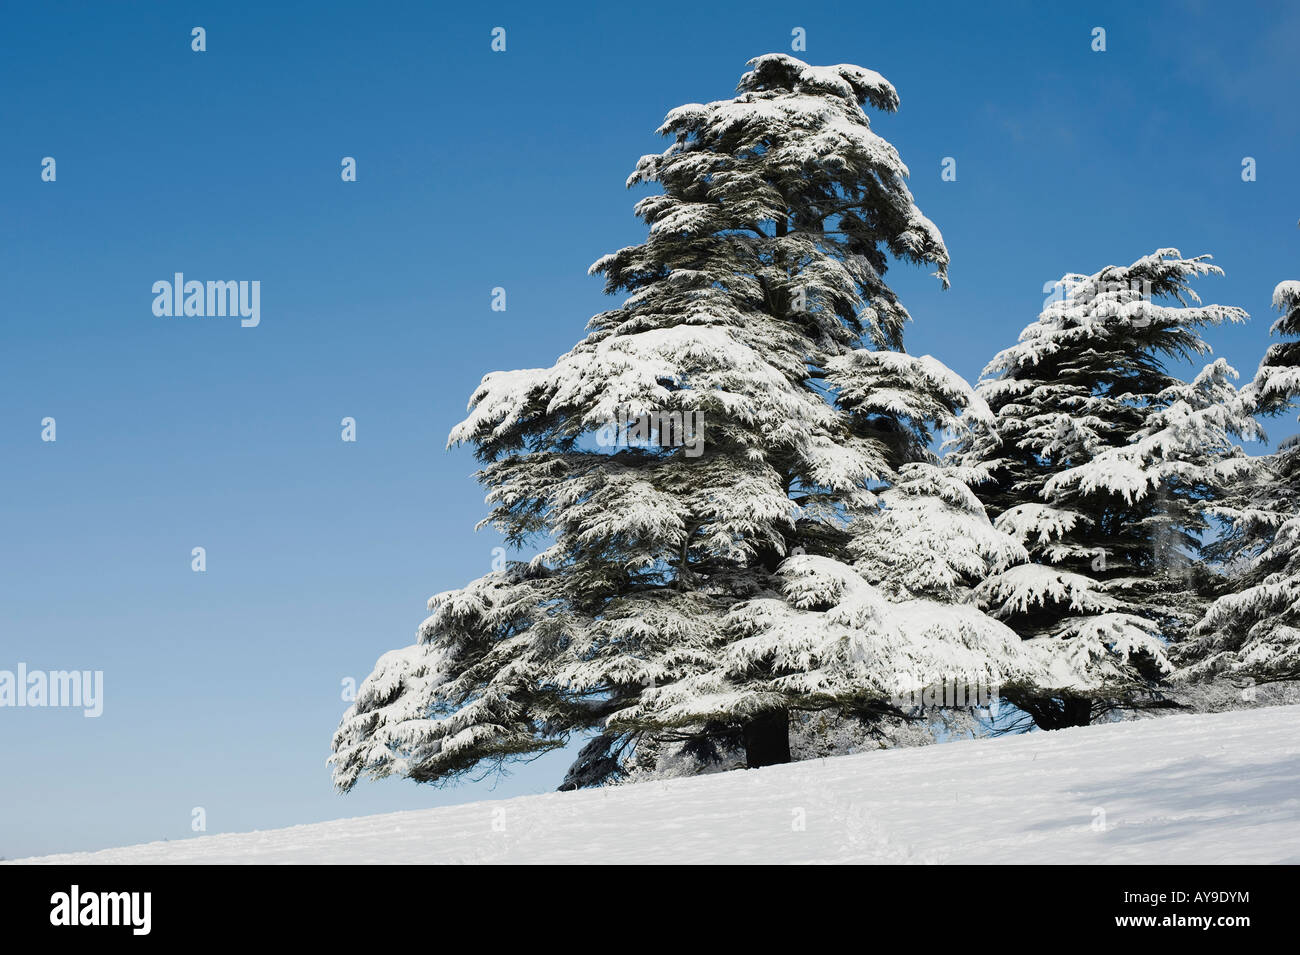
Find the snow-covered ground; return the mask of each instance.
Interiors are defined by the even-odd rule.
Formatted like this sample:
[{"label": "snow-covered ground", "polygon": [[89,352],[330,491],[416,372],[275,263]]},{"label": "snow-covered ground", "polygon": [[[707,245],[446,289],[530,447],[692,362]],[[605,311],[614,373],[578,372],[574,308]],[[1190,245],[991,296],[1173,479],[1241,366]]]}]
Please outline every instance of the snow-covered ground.
[{"label": "snow-covered ground", "polygon": [[760,863],[1300,863],[1300,705],[1209,715],[1178,716],[1015,737],[887,751],[709,776],[347,819],[270,831],[221,835],[19,861],[48,863]]}]

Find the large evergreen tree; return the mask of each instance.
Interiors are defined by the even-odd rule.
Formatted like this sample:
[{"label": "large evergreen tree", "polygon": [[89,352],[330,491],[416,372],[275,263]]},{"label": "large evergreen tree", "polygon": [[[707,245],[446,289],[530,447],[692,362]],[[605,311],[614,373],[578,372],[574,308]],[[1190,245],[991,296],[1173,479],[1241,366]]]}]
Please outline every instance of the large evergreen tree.
[{"label": "large evergreen tree", "polygon": [[[1276,453],[1259,458],[1213,513],[1225,522],[1222,537],[1214,544],[1214,554],[1226,564],[1225,587],[1194,630],[1193,639],[1177,649],[1176,660],[1184,665],[1178,677],[1191,682],[1221,678],[1267,682],[1300,679],[1300,439],[1286,440]],[[1274,417],[1294,408],[1300,395],[1300,311],[1300,282],[1286,281],[1276,287],[1272,304],[1282,314],[1272,328],[1273,333],[1290,338],[1270,345],[1253,382],[1243,390],[1258,413]]]},{"label": "large evergreen tree", "polygon": [[1206,325],[1245,319],[1242,309],[1201,304],[1189,284],[1194,277],[1221,273],[1202,256],[1186,260],[1174,249],[1163,249],[1126,267],[1110,267],[1092,275],[1067,274],[1037,321],[989,364],[979,389],[995,416],[995,424],[968,441],[959,458],[988,467],[993,478],[976,489],[998,527],[1022,541],[1033,561],[993,574],[978,588],[982,604],[1026,639],[1049,676],[1041,687],[1008,694],[1042,729],[1085,724],[1117,705],[1163,704],[1156,689],[1171,669],[1166,647],[1184,636],[1203,610],[1204,575],[1195,561],[1206,526],[1205,510],[1246,461],[1232,439],[1254,425],[1230,380],[1236,374],[1221,361],[1208,366],[1191,385],[1181,381],[1165,367],[1168,360],[1193,358],[1210,351],[1200,333]]},{"label": "large evergreen tree", "polygon": [[[575,731],[596,731],[565,783],[584,786],[616,775],[630,748],[647,739],[692,747],[743,746],[750,766],[787,760],[789,712],[821,709],[862,719],[889,709],[892,695],[940,679],[999,680],[1018,657],[1015,634],[954,596],[959,585],[1015,556],[1015,544],[997,536],[973,499],[939,477],[915,470],[909,496],[932,494],[949,502],[988,538],[949,560],[936,552],[931,572],[904,566],[898,586],[877,587],[887,570],[874,561],[859,574],[854,542],[880,514],[880,494],[907,464],[928,462],[933,428],[959,428],[961,412],[982,407],[959,378],[934,360],[900,352],[907,312],[883,279],[891,258],[933,265],[945,286],[948,255],[939,232],[914,204],[897,150],[872,131],[862,106],[896,110],[898,94],[879,74],[854,66],[813,67],[783,54],[752,60],[734,99],[675,108],[660,128],[672,145],[640,161],[628,184],[655,183],[663,190],[635,207],[650,229],[646,241],[603,257],[591,268],[624,303],[591,319],[589,336],[550,368],[488,374],[471,399],[471,413],[450,438],[475,446],[494,524],[514,546],[549,541],[538,555],[433,599],[417,644],[382,656],[334,735],[335,780],[346,791],[363,774],[437,780],[559,746]],[[606,447],[625,419],[654,422],[649,441]]]}]

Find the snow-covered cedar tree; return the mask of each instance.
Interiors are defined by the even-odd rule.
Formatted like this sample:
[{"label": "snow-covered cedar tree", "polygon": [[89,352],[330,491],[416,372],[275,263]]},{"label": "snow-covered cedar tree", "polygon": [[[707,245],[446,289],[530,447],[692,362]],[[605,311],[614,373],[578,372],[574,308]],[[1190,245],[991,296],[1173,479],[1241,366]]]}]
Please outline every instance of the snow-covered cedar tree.
[{"label": "snow-covered cedar tree", "polygon": [[[1180,681],[1195,682],[1225,679],[1238,683],[1300,680],[1300,442],[1291,437],[1274,454],[1253,459],[1253,466],[1234,487],[1227,501],[1213,510],[1224,523],[1224,532],[1216,545],[1216,554],[1226,565],[1224,593],[1219,595],[1195,629],[1193,639],[1176,649]],[[1253,382],[1242,391],[1259,413],[1275,417],[1295,407],[1300,389],[1300,313],[1300,282],[1288,281],[1277,285],[1272,304],[1282,314],[1272,327],[1272,333],[1292,338],[1270,345]]]},{"label": "snow-covered cedar tree", "polygon": [[[788,760],[790,712],[832,711],[849,719],[890,711],[891,695],[942,679],[992,682],[1019,658],[1016,635],[957,596],[989,568],[1015,558],[1015,544],[996,535],[971,496],[928,464],[934,428],[960,428],[963,411],[983,411],[963,380],[934,360],[900,352],[907,312],[883,278],[891,259],[930,264],[945,286],[948,256],[939,231],[915,206],[899,154],[872,130],[862,106],[893,112],[899,96],[880,74],[851,65],[815,67],[781,54],[751,60],[735,98],[673,109],[659,130],[672,145],[640,160],[627,184],[660,187],[635,207],[650,229],[644,242],[607,255],[591,266],[623,304],[591,319],[587,337],[551,367],[487,374],[449,441],[474,445],[494,525],[517,548],[541,547],[535,555],[433,600],[415,645],[382,656],[333,738],[335,783],[346,791],[363,775],[434,781],[564,745],[572,733],[593,733],[566,777],[566,788],[617,778],[637,746],[685,748],[701,767],[725,750],[741,748],[750,767]],[[854,545],[857,523],[878,515],[879,494],[902,474],[890,535],[933,554],[900,555],[893,564]],[[975,538],[956,541],[923,524],[940,516]]]},{"label": "snow-covered cedar tree", "polygon": [[1169,674],[1168,645],[1184,637],[1203,611],[1209,576],[1198,560],[1209,507],[1249,462],[1234,439],[1258,427],[1232,382],[1237,373],[1220,360],[1208,366],[1189,384],[1169,373],[1165,362],[1205,355],[1204,326],[1247,318],[1240,308],[1202,304],[1189,285],[1194,277],[1222,273],[1202,256],[1185,260],[1175,249],[1162,249],[1124,268],[1111,266],[1093,275],[1066,274],[1036,322],[987,366],[977,390],[995,416],[992,428],[975,428],[957,455],[959,462],[987,467],[992,479],[974,486],[995,525],[1027,547],[1032,560],[990,575],[978,588],[980,604],[1022,636],[1048,676],[1034,691],[1012,690],[1007,697],[1044,730],[1085,724],[1114,708],[1169,705],[1159,688]]}]

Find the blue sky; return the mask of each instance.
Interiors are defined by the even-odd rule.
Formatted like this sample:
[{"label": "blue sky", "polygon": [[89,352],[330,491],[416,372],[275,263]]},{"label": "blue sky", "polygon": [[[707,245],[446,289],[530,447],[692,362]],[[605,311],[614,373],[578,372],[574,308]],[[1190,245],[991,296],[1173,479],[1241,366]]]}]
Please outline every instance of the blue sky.
[{"label": "blue sky", "polygon": [[[362,679],[380,652],[412,642],[428,597],[487,572],[498,537],[472,528],[485,512],[470,453],[443,446],[483,373],[549,364],[581,337],[586,319],[610,304],[586,269],[601,254],[642,239],[624,181],[639,155],[663,148],[653,130],[676,104],[729,97],[750,56],[789,49],[793,27],[806,29],[808,62],[851,62],[881,71],[901,91],[902,111],[872,121],[909,164],[918,205],[942,229],[952,256],[952,289],[901,263],[889,276],[915,318],[908,350],[933,354],[970,378],[1037,313],[1053,278],[1131,261],[1162,246],[1213,254],[1228,276],[1199,284],[1205,300],[1246,307],[1252,324],[1214,333],[1215,350],[1249,376],[1266,346],[1271,289],[1300,271],[1296,49],[1300,8],[1279,4],[958,4],[606,4],[547,11],[532,4],[323,4],[7,4],[0,16],[0,191],[6,300],[0,369],[0,668],[103,669],[104,716],[57,709],[0,709],[0,856],[15,856],[191,836],[191,810],[203,807],[211,834],[552,789],[568,760],[555,753],[500,780],[441,790],[394,780],[335,795],[325,764],[346,678]],[[180,270],[190,278],[260,280],[262,322],[153,316],[151,284]],[[340,181],[341,157],[357,158],[358,182]],[[194,546],[207,548],[207,573],[190,571]],[[340,441],[342,417],[357,419],[357,442]],[[207,52],[190,50],[192,27],[207,29]],[[494,26],[506,27],[507,52],[490,51]],[[39,440],[44,417],[57,419],[57,442]],[[943,157],[957,159],[957,181],[940,181]],[[44,156],[56,158],[57,181],[40,181]],[[507,289],[507,311],[489,308],[495,286]],[[1242,182],[1242,158],[1256,159],[1257,181]],[[1106,29],[1107,52],[1090,49],[1096,26]]]}]

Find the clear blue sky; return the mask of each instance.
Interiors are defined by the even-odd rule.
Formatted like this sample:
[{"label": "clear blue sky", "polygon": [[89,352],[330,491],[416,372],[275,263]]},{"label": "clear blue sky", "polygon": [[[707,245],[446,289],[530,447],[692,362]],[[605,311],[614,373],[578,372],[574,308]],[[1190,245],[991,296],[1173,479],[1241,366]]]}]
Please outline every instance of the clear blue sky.
[{"label": "clear blue sky", "polygon": [[[481,375],[495,369],[547,365],[581,337],[586,319],[609,304],[585,269],[601,254],[642,239],[623,182],[639,155],[663,148],[652,132],[672,106],[730,96],[750,56],[789,49],[793,27],[807,29],[807,61],[877,68],[900,89],[901,113],[872,119],[908,162],[919,206],[941,227],[952,255],[952,289],[942,293],[924,270],[899,265],[890,275],[915,317],[908,350],[934,354],[970,378],[1040,310],[1045,282],[1170,247],[1213,254],[1228,276],[1200,284],[1206,300],[1246,307],[1252,326],[1214,334],[1216,349],[1249,376],[1265,347],[1273,285],[1300,274],[1296,57],[1300,8],[1282,3],[941,4],[605,4],[548,11],[534,4],[244,4],[6,4],[0,17],[0,180],[5,294],[0,366],[0,668],[103,669],[106,711],[96,720],[72,710],[0,709],[0,855],[13,856],[191,836],[191,809],[204,807],[210,834],[553,789],[568,759],[556,753],[507,779],[441,790],[393,780],[336,796],[325,765],[345,677],[363,678],[380,652],[412,642],[428,597],[488,571],[496,536],[472,529],[484,512],[471,454],[443,447]],[[260,280],[262,322],[153,316],[151,284],[179,270],[190,278]],[[340,181],[341,157],[357,158],[358,182]],[[191,27],[207,28],[207,53],[190,51]],[[357,443],[340,441],[341,417],[357,419]],[[190,571],[192,547],[207,548],[208,572]],[[57,418],[57,443],[39,440],[43,417]],[[492,287],[507,288],[508,311],[490,310]],[[40,181],[42,157],[57,159],[57,182]],[[494,26],[507,28],[507,52],[489,50]],[[957,159],[957,182],[940,181],[942,158]],[[1241,181],[1244,156],[1257,159],[1258,181]],[[1107,29],[1107,52],[1090,50],[1095,26]]]}]

